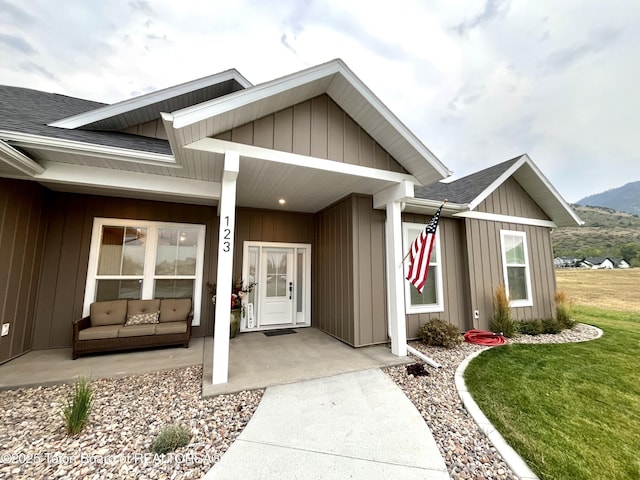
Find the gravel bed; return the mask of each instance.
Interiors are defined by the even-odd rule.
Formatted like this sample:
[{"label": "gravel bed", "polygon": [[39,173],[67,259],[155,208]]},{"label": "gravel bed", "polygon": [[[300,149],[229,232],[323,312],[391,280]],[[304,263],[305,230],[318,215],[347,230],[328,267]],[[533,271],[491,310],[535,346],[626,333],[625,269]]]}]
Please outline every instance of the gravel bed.
[{"label": "gravel bed", "polygon": [[[71,437],[66,434],[60,408],[72,392],[72,384],[0,391],[0,479],[200,479],[220,458],[246,426],[262,398],[263,390],[249,391],[207,398],[201,398],[202,367],[196,366],[156,373],[91,381],[95,396],[89,423],[79,435]],[[416,406],[431,429],[453,479],[517,479],[463,408],[454,385],[454,371],[464,358],[483,347],[466,343],[452,350],[425,346],[418,342],[411,342],[412,346],[441,364],[439,371],[427,366],[428,376],[407,375],[405,366],[384,369]],[[151,445],[163,426],[179,422],[189,427],[193,435],[188,445],[162,457],[151,453]],[[580,324],[573,329],[557,335],[521,336],[515,341],[526,343],[553,343],[590,340],[600,335],[599,329]]]},{"label": "gravel bed", "polygon": [[[96,396],[89,423],[77,437],[67,436],[59,407],[72,393],[73,385],[63,385],[0,391],[0,479],[200,479],[220,458],[248,423],[262,397],[263,391],[246,391],[235,394],[206,398],[201,397],[202,367],[196,366],[156,373],[91,381]],[[193,435],[188,446],[161,457],[151,453],[151,445],[163,426],[179,422],[189,427]]]},{"label": "gravel bed", "polygon": [[[454,384],[454,375],[457,367],[467,356],[485,347],[465,343],[453,349],[426,346],[420,342],[411,342],[409,344],[443,366],[437,370],[425,364],[425,369],[430,375],[420,376],[408,375],[405,366],[393,367],[384,370],[391,377],[418,409],[431,430],[453,480],[464,479],[484,480],[493,479],[517,479],[488,439],[479,429],[473,419],[468,415],[461,402]],[[521,335],[510,343],[561,343],[586,341],[599,337],[601,333],[597,328],[578,323],[574,328],[555,335],[541,335],[535,336]]]}]

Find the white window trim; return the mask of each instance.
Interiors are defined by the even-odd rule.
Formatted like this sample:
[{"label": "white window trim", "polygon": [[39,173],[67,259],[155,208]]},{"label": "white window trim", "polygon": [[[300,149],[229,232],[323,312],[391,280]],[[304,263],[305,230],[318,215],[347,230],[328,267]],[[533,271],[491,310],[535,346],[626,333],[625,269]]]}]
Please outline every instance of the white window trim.
[{"label": "white window trim", "polygon": [[525,279],[528,299],[518,300],[510,300],[509,305],[514,308],[523,307],[529,307],[533,306],[533,294],[531,286],[530,264],[528,252],[527,237],[526,232],[520,231],[500,230],[502,263],[504,284],[508,295],[510,294],[508,279],[508,267],[506,258],[505,241],[505,236],[516,236],[522,238],[523,244],[525,262],[524,266],[525,270]]},{"label": "white window trim", "polygon": [[[146,227],[149,232],[148,236],[149,240],[145,255],[145,272],[143,276],[147,281],[143,282],[142,299],[153,299],[153,281],[156,277],[155,272],[155,263],[157,230],[161,228],[185,228],[197,230],[198,242],[196,253],[196,268],[194,290],[192,302],[193,312],[193,326],[200,326],[200,319],[203,275],[205,235],[206,229],[205,225],[168,222],[164,222],[96,217],[94,219],[92,232],[83,308],[83,316],[88,316],[90,312],[90,304],[95,301],[96,289],[96,280],[101,240],[102,226]],[[135,275],[133,276],[117,276],[117,278],[124,279],[130,278],[135,279],[142,277]],[[172,279],[172,276],[162,276],[162,278]]]},{"label": "white window trim", "polygon": [[[440,312],[444,312],[443,280],[442,275],[443,268],[440,241],[440,230],[436,229],[436,241],[434,247],[438,261],[434,264],[438,267],[436,271],[436,289],[437,303],[431,304],[412,305],[410,292],[411,284],[405,280],[405,314],[433,313]],[[424,229],[425,224],[402,222],[403,244],[403,251],[408,252],[411,244],[416,237],[410,237],[409,232],[410,228]],[[404,276],[406,278],[409,266],[408,256],[407,259],[403,262]],[[430,270],[429,275],[433,274]],[[430,268],[432,263],[434,262],[430,262]]]}]

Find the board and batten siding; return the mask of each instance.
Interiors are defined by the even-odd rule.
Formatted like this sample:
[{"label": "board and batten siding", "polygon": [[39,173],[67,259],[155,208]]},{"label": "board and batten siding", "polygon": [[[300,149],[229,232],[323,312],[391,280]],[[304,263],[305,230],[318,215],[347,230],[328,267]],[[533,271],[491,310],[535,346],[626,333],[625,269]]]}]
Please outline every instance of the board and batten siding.
[{"label": "board and batten siding", "polygon": [[243,250],[245,241],[312,244],[312,253],[313,249],[315,226],[315,218],[313,214],[245,208],[238,208],[236,212],[234,259],[233,271],[234,279],[241,279],[243,266]]},{"label": "board and batten siding", "polygon": [[[204,224],[206,228],[203,284],[215,278],[217,263],[216,252],[218,232],[218,219],[215,207],[202,206],[77,194],[49,192],[48,228],[46,236],[35,316],[35,329],[33,337],[33,349],[39,349],[71,346],[72,322],[81,317],[82,313],[93,222],[95,217],[99,217],[167,222]],[[207,289],[203,287],[201,325],[193,328],[194,337],[212,333],[213,325],[212,309]]]},{"label": "board and batten siding", "polygon": [[38,276],[40,272],[46,228],[46,214],[47,190],[34,182],[0,178],[0,324],[9,324],[9,334],[0,338],[0,363],[3,363],[32,349],[32,335],[34,328],[34,317],[37,295]]},{"label": "board and batten siding", "polygon": [[217,135],[215,138],[287,152],[396,172],[406,173],[406,170],[327,95],[321,95],[312,99]]},{"label": "board and batten siding", "polygon": [[502,184],[483,201],[478,206],[475,210],[481,212],[534,219],[551,220],[512,176]]},{"label": "board and batten siding", "polygon": [[313,281],[313,325],[348,344],[357,347],[388,342],[387,328],[384,235],[385,215],[383,211],[373,209],[371,196],[354,194],[317,214],[316,245],[313,257],[314,264]]},{"label": "board and batten siding", "polygon": [[465,219],[468,250],[468,265],[471,289],[471,310],[479,310],[479,319],[475,327],[488,330],[491,317],[493,313],[493,297],[495,289],[499,284],[504,284],[503,265],[500,234],[501,230],[525,232],[527,241],[533,306],[510,309],[515,320],[522,320],[550,318],[554,316],[554,299],[556,288],[555,274],[554,270],[550,228],[502,222],[493,222],[474,219]]},{"label": "board and batten siding", "polygon": [[[439,319],[456,326],[462,331],[466,331],[472,327],[473,312],[470,307],[469,299],[470,295],[467,266],[465,225],[463,221],[457,219],[441,217],[438,227],[440,237],[444,311],[440,312],[413,314],[407,314],[407,338],[412,339],[418,337],[419,328],[428,321],[434,319]],[[425,224],[432,218],[422,215],[405,213],[402,217],[403,222]]]}]

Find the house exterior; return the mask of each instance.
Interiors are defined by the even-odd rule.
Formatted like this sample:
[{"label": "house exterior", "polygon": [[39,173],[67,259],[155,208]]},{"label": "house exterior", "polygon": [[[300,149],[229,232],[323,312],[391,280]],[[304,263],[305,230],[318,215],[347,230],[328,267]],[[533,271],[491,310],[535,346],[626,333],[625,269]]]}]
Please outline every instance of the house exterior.
[{"label": "house exterior", "polygon": [[[555,286],[550,229],[582,223],[526,154],[451,183],[439,182],[452,173],[339,59],[265,83],[254,86],[234,70],[110,105],[16,87],[0,87],[0,311],[7,335],[0,337],[0,364],[33,349],[70,347],[72,321],[86,314],[92,301],[116,298],[192,297],[194,312],[193,335],[214,335],[214,384],[227,382],[229,311],[233,278],[258,283],[249,296],[241,331],[314,326],[354,347],[391,342],[393,354],[406,355],[406,339],[416,337],[419,326],[432,317],[442,318],[464,330],[473,327],[488,328],[493,290],[500,281],[509,284],[516,319],[552,317]],[[403,257],[411,241],[446,197],[449,201],[443,210],[426,289],[421,296],[404,279]],[[217,285],[217,302],[211,303],[207,283]]]},{"label": "house exterior", "polygon": [[582,260],[582,264],[586,266],[586,268],[597,269],[614,269],[614,261],[607,257],[587,257]]},{"label": "house exterior", "polygon": [[630,263],[628,262],[623,258],[615,258],[610,260],[614,263],[614,268],[626,269],[631,267]]}]

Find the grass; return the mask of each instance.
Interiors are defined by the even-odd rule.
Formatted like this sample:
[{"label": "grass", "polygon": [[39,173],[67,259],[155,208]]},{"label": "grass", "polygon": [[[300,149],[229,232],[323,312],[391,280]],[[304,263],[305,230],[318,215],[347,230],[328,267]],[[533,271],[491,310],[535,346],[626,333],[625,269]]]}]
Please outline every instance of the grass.
[{"label": "grass", "polygon": [[625,479],[640,478],[640,378],[638,366],[640,338],[640,315],[632,312],[615,312],[589,307],[579,306],[574,308],[574,315],[579,322],[597,325],[605,331],[602,338],[591,342],[557,345],[532,345],[516,344],[488,350],[471,362],[465,373],[465,381],[478,405],[509,443],[525,460],[541,479]]},{"label": "grass", "polygon": [[62,407],[62,415],[65,421],[66,430],[69,435],[76,435],[82,430],[87,423],[93,403],[93,391],[86,378],[80,378],[74,385],[74,390],[73,394]]},{"label": "grass", "polygon": [[568,269],[556,269],[557,289],[566,291],[574,304],[605,309],[640,313],[640,295],[638,294],[640,282],[640,268],[632,268],[630,269],[596,270]]}]

